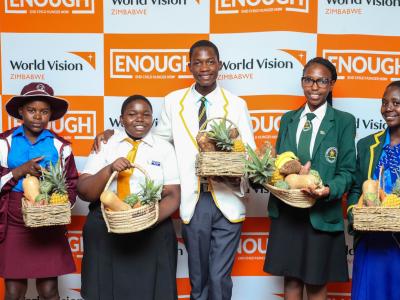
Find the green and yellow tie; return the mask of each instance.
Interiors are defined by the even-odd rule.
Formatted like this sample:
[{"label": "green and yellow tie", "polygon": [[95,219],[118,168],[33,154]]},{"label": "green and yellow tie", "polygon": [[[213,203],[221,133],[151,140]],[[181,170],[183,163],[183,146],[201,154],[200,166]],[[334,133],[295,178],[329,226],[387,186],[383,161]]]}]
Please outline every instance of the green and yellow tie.
[{"label": "green and yellow tie", "polygon": [[205,126],[207,118],[206,109],[206,103],[207,99],[204,97],[203,97],[200,99],[201,103],[198,113],[199,126],[199,130],[203,130]]}]

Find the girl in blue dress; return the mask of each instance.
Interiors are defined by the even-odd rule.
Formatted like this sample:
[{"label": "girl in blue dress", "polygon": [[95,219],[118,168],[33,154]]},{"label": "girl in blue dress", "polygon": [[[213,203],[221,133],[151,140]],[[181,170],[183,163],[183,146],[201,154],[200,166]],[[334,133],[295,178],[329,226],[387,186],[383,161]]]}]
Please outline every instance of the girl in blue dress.
[{"label": "girl in blue dress", "polygon": [[[352,300],[396,300],[400,299],[399,279],[398,274],[400,267],[400,234],[392,232],[355,232],[355,253],[353,267]],[[370,135],[360,140],[357,145],[357,166],[356,181],[349,194],[348,200],[349,204],[348,210],[350,224],[352,220],[352,207],[357,203],[360,196],[363,182],[369,178],[377,180],[382,166],[384,170],[385,190],[387,194],[392,192],[396,180],[400,174],[400,81],[394,81],[387,86],[382,99],[381,113],[387,125],[387,129],[383,131]]]}]

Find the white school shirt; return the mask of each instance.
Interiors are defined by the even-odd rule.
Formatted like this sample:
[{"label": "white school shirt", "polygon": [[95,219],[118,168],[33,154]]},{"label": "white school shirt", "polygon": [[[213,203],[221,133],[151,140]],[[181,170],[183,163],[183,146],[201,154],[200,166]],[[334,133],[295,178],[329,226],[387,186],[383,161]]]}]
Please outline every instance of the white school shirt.
[{"label": "white school shirt", "polygon": [[[173,146],[167,141],[149,133],[142,139],[137,151],[134,163],[138,164],[145,169],[149,176],[156,184],[165,185],[171,185],[180,183],[178,170],[175,152]],[[131,144],[124,140],[129,137],[124,130],[115,130],[114,135],[109,139],[107,143],[102,145],[99,153],[91,153],[82,172],[91,175],[95,174],[106,166],[112,163],[117,159],[121,157],[126,157],[128,153],[132,148]],[[144,184],[145,176],[138,170],[134,169],[133,174],[130,179],[131,193],[136,193],[141,191],[140,184]],[[116,176],[108,189],[114,192],[117,192],[117,178]]]},{"label": "white school shirt", "polygon": [[324,117],[326,113],[327,107],[327,102],[325,102],[325,103],[315,110],[316,111],[311,112],[308,106],[308,104],[306,104],[304,109],[300,116],[300,120],[297,128],[296,137],[296,141],[297,147],[298,147],[300,136],[305,123],[307,119],[306,114],[309,113],[313,113],[317,116],[311,121],[312,123],[312,134],[310,144],[310,157],[312,157],[313,150],[315,141],[319,128]]}]

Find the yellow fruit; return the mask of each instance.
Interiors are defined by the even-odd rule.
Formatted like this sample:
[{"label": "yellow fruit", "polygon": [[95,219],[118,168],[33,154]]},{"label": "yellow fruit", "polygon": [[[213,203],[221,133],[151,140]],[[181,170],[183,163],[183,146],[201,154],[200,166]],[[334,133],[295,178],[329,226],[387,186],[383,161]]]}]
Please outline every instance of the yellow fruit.
[{"label": "yellow fruit", "polygon": [[291,151],[287,151],[278,155],[275,161],[275,166],[278,170],[279,169],[287,162],[291,160],[298,160],[297,156],[292,152]]},{"label": "yellow fruit", "polygon": [[68,196],[67,194],[53,193],[50,198],[49,203],[50,204],[64,204],[68,202]]},{"label": "yellow fruit", "polygon": [[275,170],[272,175],[270,182],[273,186],[276,182],[284,180],[284,178],[280,173],[278,169],[275,169]]},{"label": "yellow fruit", "polygon": [[385,199],[382,203],[382,206],[385,207],[400,207],[400,199],[397,195],[393,194],[388,194]]},{"label": "yellow fruit", "polygon": [[245,147],[242,141],[243,140],[237,139],[236,138],[233,142],[233,149],[232,147],[233,152],[245,152]]},{"label": "yellow fruit", "polygon": [[24,192],[24,195],[29,202],[34,203],[36,198],[40,193],[39,190],[39,186],[40,184],[38,178],[34,176],[27,174],[25,178],[23,179],[22,184]]}]

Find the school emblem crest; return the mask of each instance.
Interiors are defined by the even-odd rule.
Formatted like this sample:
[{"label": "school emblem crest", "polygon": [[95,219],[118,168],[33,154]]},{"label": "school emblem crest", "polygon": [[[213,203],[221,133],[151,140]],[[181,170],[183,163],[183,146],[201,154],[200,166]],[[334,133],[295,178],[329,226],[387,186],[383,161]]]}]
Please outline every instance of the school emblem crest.
[{"label": "school emblem crest", "polygon": [[337,159],[338,151],[336,147],[331,147],[327,149],[325,153],[325,157],[326,161],[330,163],[334,163]]},{"label": "school emblem crest", "polygon": [[310,120],[306,120],[306,121],[302,130],[302,131],[306,132],[310,130],[312,128],[312,124]]}]

